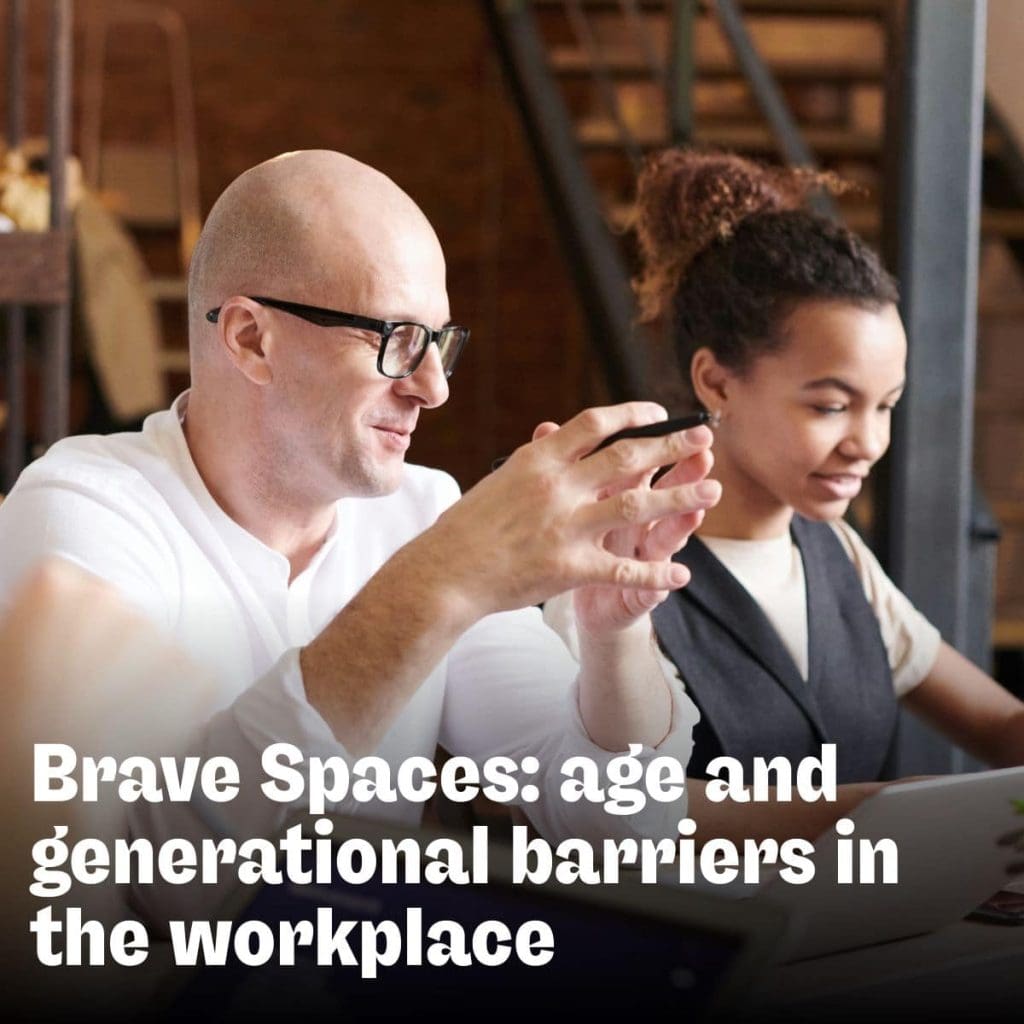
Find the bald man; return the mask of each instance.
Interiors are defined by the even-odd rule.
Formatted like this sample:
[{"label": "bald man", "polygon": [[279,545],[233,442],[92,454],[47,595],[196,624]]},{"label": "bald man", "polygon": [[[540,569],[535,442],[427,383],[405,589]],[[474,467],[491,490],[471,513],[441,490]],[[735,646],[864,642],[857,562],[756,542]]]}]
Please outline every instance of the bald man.
[{"label": "bald man", "polygon": [[[586,411],[560,427],[548,422],[500,468],[462,497],[450,476],[405,462],[421,413],[443,404],[466,331],[450,323],[443,254],[433,230],[411,199],[381,173],[335,152],[315,151],[281,155],[241,175],[216,202],[198,243],[188,278],[192,389],[146,421],[141,433],[65,439],[26,470],[0,511],[0,594],[44,555],[62,556],[102,578],[163,629],[217,680],[219,712],[201,728],[200,753],[231,755],[243,770],[244,797],[219,807],[215,827],[248,836],[271,831],[288,809],[258,800],[263,749],[284,740],[310,755],[354,758],[373,752],[395,764],[413,755],[432,756],[438,741],[455,754],[536,756],[540,799],[525,809],[548,836],[672,835],[686,805],[653,805],[631,819],[609,816],[598,806],[559,800],[560,764],[576,753],[604,762],[633,743],[687,761],[695,708],[661,673],[652,644],[648,611],[687,579],[671,558],[718,495],[718,484],[704,479],[711,463],[708,429],[617,444],[584,459],[611,432],[664,418],[663,408],[642,402]],[[563,591],[574,591],[578,664],[532,606]],[[401,799],[367,805],[344,800],[338,809],[413,824],[423,808]],[[158,714],[162,695],[139,678],[137,696]],[[156,817],[145,826],[158,836],[183,829]],[[675,464],[654,489],[647,484],[655,467]]]}]

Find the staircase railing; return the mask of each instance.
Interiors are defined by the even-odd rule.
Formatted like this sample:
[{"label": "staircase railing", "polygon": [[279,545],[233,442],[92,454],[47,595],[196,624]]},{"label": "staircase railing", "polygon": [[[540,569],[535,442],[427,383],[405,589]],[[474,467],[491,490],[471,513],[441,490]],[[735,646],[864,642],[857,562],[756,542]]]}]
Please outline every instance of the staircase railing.
[{"label": "staircase railing", "polygon": [[547,63],[546,54],[529,4],[521,0],[482,0],[510,91],[517,105],[559,235],[562,247],[577,287],[592,344],[603,365],[609,393],[613,399],[629,399],[644,396],[645,372],[640,347],[633,343],[633,306],[628,271],[615,241],[600,212],[600,205],[574,135],[573,125]]}]

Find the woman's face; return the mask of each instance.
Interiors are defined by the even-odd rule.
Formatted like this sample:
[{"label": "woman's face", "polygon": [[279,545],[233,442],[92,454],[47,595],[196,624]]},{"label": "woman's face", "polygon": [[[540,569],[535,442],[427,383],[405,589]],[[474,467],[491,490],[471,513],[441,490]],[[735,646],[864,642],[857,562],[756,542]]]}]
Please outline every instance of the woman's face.
[{"label": "woman's face", "polygon": [[841,518],[874,464],[889,447],[891,412],[905,385],[906,338],[896,307],[890,304],[875,312],[842,301],[814,301],[801,302],[783,323],[783,343],[777,351],[757,358],[741,375],[723,370],[722,423],[715,441],[716,456],[727,473],[725,501],[730,483],[736,492],[733,497],[747,503],[749,513],[774,516],[788,507],[810,519],[821,520]]}]

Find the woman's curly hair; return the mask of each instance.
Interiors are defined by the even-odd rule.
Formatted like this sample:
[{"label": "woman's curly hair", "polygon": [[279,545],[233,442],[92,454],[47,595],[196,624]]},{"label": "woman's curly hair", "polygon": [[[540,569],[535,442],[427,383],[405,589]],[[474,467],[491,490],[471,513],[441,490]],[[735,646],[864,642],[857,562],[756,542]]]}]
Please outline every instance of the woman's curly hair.
[{"label": "woman's curly hair", "polygon": [[809,195],[820,188],[838,194],[850,188],[833,174],[762,165],[734,154],[674,149],[651,158],[639,177],[637,205],[632,224],[638,236],[643,268],[634,285],[644,322],[670,315],[677,354],[688,379],[690,358],[698,347],[708,346],[722,364],[741,372],[757,357],[782,345],[784,320],[802,300],[843,300],[874,311],[898,300],[898,287],[873,251],[857,236],[839,224],[802,208]]}]

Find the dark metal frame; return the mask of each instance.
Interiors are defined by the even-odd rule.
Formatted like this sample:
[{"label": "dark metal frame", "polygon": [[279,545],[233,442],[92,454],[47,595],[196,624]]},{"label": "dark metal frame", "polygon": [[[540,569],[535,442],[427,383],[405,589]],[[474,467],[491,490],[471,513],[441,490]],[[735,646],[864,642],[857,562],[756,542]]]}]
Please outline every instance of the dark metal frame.
[{"label": "dark metal frame", "polygon": [[694,131],[693,92],[695,76],[694,37],[698,0],[673,0],[671,11],[671,42],[667,88],[669,119],[669,137],[673,145],[681,145],[691,141]]},{"label": "dark metal frame", "polygon": [[611,117],[622,145],[635,170],[639,171],[642,161],[642,151],[625,119],[603,50],[595,37],[581,0],[566,0],[565,9],[570,23],[580,45],[587,54],[592,81]]},{"label": "dark metal frame", "polygon": [[645,369],[640,346],[633,343],[633,303],[628,284],[630,278],[617,246],[600,212],[599,203],[575,138],[574,127],[549,70],[546,56],[529,4],[522,0],[481,0],[496,45],[506,79],[516,103],[554,216],[560,239],[581,299],[590,337],[604,368],[604,375],[612,400],[639,398],[645,394]]},{"label": "dark metal frame", "polygon": [[[719,24],[731,47],[741,72],[750,84],[754,97],[778,144],[780,155],[788,164],[815,169],[818,163],[805,140],[780,88],[767,65],[756,48],[745,24],[742,12],[735,0],[711,0],[711,5]],[[824,216],[838,218],[838,207],[829,194],[821,192],[809,198],[809,206]]]},{"label": "dark metal frame", "polygon": [[[988,659],[994,527],[971,480],[984,80],[985,0],[960,0],[955,5],[906,0],[893,5],[890,28],[887,152],[889,160],[884,223],[888,261],[902,283],[901,311],[909,340],[908,390],[897,411],[887,475],[888,495],[880,539],[889,575],[954,646],[985,664]],[[967,761],[944,740],[914,720],[905,721],[899,771],[916,773],[949,771],[963,768]]]},{"label": "dark metal frame", "polygon": [[806,143],[779,87],[766,64],[756,49],[744,21],[742,12],[734,0],[711,0],[711,7],[735,57],[740,70],[751,86],[755,100],[778,141],[781,155],[788,163],[799,166],[814,166],[816,162],[813,154]]}]

